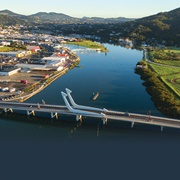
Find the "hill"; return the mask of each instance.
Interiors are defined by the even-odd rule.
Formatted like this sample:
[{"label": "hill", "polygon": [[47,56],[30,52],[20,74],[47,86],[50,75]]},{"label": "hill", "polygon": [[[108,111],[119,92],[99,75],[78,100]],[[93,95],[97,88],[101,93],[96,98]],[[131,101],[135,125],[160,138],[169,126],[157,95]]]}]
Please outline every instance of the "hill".
[{"label": "hill", "polygon": [[76,18],[63,14],[64,13],[59,13],[49,12],[51,13],[44,12],[40,12],[29,16],[30,20],[31,18],[31,21],[35,22],[44,23],[71,23],[76,22],[80,19]]},{"label": "hill", "polygon": [[7,26],[12,25],[23,24],[26,22],[23,20],[21,20],[17,18],[12,17],[7,15],[0,15],[0,24],[3,25],[9,25]]},{"label": "hill", "polygon": [[72,17],[62,13],[58,13],[52,12],[49,13],[45,12],[41,12],[31,15],[27,16],[19,14],[17,14],[11,11],[7,10],[2,10],[1,12],[0,10],[0,15],[5,15],[16,18],[21,19],[27,22],[34,23],[49,23],[66,24],[83,23],[120,23],[132,20],[132,18],[126,18],[122,17],[118,18],[106,18],[92,17],[88,17],[78,18]]},{"label": "hill", "polygon": [[129,32],[125,35],[135,40],[140,42],[144,41],[147,43],[157,43],[157,42],[152,40],[158,40],[159,43],[164,43],[167,45],[180,45],[180,7],[176,9],[168,12],[161,13],[163,12],[151,16],[138,19],[132,22],[126,23],[122,26],[125,26],[128,30]]},{"label": "hill", "polygon": [[101,23],[105,24],[112,23],[121,23],[134,20],[136,19],[130,18],[121,17],[115,18],[108,18],[94,17],[84,17],[80,20],[83,22],[88,22],[86,23],[91,22],[100,24]]}]

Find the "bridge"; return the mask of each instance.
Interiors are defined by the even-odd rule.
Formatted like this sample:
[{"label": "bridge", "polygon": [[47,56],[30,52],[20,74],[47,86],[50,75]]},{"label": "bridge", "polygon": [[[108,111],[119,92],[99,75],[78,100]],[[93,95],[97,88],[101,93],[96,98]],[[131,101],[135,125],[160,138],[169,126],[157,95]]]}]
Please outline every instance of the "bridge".
[{"label": "bridge", "polygon": [[[1,109],[5,112],[19,110],[24,111],[29,115],[35,115],[36,112],[44,112],[49,113],[51,114],[51,118],[57,118],[58,120],[58,115],[71,115],[76,116],[76,121],[82,121],[84,116],[85,117],[90,117],[102,120],[102,123],[106,125],[109,120],[112,120],[120,122],[129,122],[131,127],[132,128],[133,128],[135,124],[153,125],[159,127],[162,132],[164,127],[180,129],[180,120],[176,119],[160,117],[147,115],[138,114],[125,112],[115,111],[108,110],[104,108],[98,108],[80,105],[76,104],[73,99],[71,95],[72,91],[66,88],[66,94],[65,92],[61,92],[62,97],[65,103],[65,106],[56,105],[52,105],[43,103],[42,104],[30,103],[10,102],[0,101],[0,109]],[[67,99],[68,97],[69,101]]]}]

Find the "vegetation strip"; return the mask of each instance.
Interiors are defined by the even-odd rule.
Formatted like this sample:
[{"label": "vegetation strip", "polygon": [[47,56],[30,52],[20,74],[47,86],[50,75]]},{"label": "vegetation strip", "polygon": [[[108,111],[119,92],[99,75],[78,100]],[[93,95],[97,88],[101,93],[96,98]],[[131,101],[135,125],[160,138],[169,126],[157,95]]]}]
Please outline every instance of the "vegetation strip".
[{"label": "vegetation strip", "polygon": [[107,48],[100,44],[99,43],[88,40],[79,40],[81,41],[72,42],[68,42],[68,44],[72,44],[81,46],[93,49],[97,50],[101,50],[103,52],[108,52]]},{"label": "vegetation strip", "polygon": [[[177,59],[177,58],[176,53],[177,55],[180,51],[176,49],[177,50],[173,52],[173,49],[169,50],[160,50],[158,49],[154,51],[156,52],[149,51],[150,56],[151,60],[157,63],[161,62],[161,64],[157,64],[149,63],[149,60],[144,57],[144,59],[136,65],[140,65],[145,68],[136,68],[136,73],[140,74],[141,78],[145,81],[143,84],[146,88],[147,92],[151,95],[151,98],[154,102],[156,106],[162,113],[167,115],[171,117],[178,118],[180,117],[180,86],[178,82],[178,80],[180,76],[180,70],[179,68],[175,68],[178,60],[180,63],[180,59]],[[168,59],[168,64],[172,64],[165,66],[160,66],[165,62],[162,63],[162,57],[166,59],[167,57]],[[175,55],[173,54],[173,58],[174,57],[176,56],[176,60],[170,58],[172,58],[172,51]],[[156,57],[158,59],[153,59]],[[168,51],[168,56],[167,54]]]}]

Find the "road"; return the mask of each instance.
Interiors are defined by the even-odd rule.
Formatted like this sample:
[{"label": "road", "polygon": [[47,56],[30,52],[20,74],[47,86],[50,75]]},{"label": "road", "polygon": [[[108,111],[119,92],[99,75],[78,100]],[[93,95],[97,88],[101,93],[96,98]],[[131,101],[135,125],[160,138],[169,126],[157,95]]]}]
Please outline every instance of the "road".
[{"label": "road", "polygon": [[[141,124],[145,124],[154,125],[162,127],[180,128],[180,120],[176,119],[167,118],[154,116],[138,114],[122,112],[114,111],[109,111],[103,112],[103,117],[98,115],[102,115],[102,112],[97,113],[96,111],[90,110],[83,111],[83,114],[76,113],[72,112],[65,106],[54,105],[46,104],[23,103],[8,102],[4,102],[0,101],[0,108],[3,109],[8,108],[6,109],[19,110],[23,110],[29,112],[42,112],[55,113],[69,115],[81,115],[87,117],[99,118],[103,120],[103,122],[105,121],[112,120],[130,122],[132,125],[132,127],[137,123]],[[94,112],[94,114],[91,113]]]}]

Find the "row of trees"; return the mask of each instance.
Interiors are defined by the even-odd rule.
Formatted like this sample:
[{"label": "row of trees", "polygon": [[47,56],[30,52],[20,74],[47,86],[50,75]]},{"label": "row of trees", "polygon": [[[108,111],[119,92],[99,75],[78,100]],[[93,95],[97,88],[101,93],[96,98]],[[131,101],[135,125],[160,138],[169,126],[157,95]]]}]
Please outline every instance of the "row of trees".
[{"label": "row of trees", "polygon": [[19,44],[19,43],[15,41],[11,43],[12,44],[7,47],[11,47],[15,49],[14,50],[18,49],[23,50],[27,50],[27,49],[26,45],[22,44]]},{"label": "row of trees", "polygon": [[170,51],[166,51],[163,49],[157,49],[159,50],[154,50],[150,51],[150,55],[152,60],[155,61],[157,60],[155,59],[160,60],[180,60],[180,54],[176,53],[173,53],[175,52],[168,50]]},{"label": "row of trees", "polygon": [[180,118],[180,103],[170,90],[168,90],[168,86],[167,88],[164,83],[157,77],[155,73],[150,70],[151,69],[145,68],[147,69],[137,69],[136,72],[137,73],[141,75],[141,80],[142,78],[145,82],[143,84],[146,88],[147,92],[151,95],[151,98],[154,102],[156,106],[162,113],[174,118]]}]

